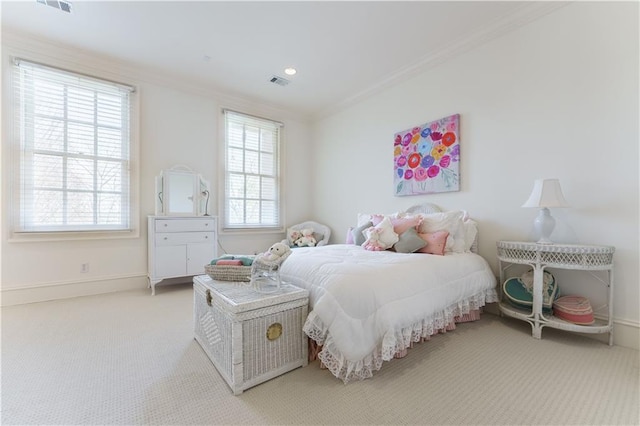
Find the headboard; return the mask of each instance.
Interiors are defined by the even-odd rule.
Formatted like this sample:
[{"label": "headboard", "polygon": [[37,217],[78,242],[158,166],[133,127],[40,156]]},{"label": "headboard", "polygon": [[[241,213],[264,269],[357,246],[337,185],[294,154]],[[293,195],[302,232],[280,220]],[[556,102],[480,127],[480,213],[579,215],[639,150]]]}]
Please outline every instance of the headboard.
[{"label": "headboard", "polygon": [[411,207],[406,210],[407,213],[416,214],[428,214],[435,213],[444,211],[440,207],[434,204],[430,203],[425,203],[423,204],[415,205]]},{"label": "headboard", "polygon": [[[435,204],[429,203],[424,203],[409,207],[405,212],[412,214],[429,214],[443,212],[445,211]],[[477,254],[478,252],[478,235],[476,222],[469,218],[465,211],[465,233],[467,230],[467,226],[471,226],[476,229],[476,230],[473,242],[470,248],[470,251]]]}]

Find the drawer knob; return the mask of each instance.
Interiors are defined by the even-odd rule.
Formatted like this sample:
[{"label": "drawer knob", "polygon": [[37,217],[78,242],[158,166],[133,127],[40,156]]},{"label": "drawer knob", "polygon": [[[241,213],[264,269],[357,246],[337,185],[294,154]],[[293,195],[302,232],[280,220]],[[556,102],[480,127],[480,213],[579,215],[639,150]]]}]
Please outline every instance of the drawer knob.
[{"label": "drawer knob", "polygon": [[205,222],[205,226],[208,226],[210,224],[206,223]]},{"label": "drawer knob", "polygon": [[166,223],[165,222],[164,227],[167,227],[169,225]]},{"label": "drawer knob", "polygon": [[208,239],[208,236],[205,236],[205,239]]},{"label": "drawer knob", "polygon": [[206,301],[208,305],[208,306],[212,306],[212,298],[211,293],[209,289],[207,289],[206,292]]},{"label": "drawer knob", "polygon": [[164,239],[165,240],[167,240],[169,238],[165,236]]}]

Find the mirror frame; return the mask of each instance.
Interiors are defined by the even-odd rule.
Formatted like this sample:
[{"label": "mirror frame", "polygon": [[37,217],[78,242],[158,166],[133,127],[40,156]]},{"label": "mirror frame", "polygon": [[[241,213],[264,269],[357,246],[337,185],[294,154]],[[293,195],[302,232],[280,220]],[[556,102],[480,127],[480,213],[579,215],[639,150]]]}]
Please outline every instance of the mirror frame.
[{"label": "mirror frame", "polygon": [[[209,183],[198,174],[187,166],[181,165],[177,165],[167,169],[162,170],[155,180],[155,212],[156,216],[197,216],[208,215],[208,204],[210,196]],[[193,207],[189,210],[171,210],[172,202],[177,196],[174,189],[178,187],[177,183],[178,179],[184,179],[185,176],[192,180],[191,188],[185,187],[183,193],[178,197],[192,200]]]}]

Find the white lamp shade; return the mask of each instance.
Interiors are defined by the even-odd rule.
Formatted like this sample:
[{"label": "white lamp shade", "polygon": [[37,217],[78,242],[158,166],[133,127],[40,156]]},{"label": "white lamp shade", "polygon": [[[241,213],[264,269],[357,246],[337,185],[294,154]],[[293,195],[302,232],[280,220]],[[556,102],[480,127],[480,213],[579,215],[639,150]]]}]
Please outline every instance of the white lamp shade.
[{"label": "white lamp shade", "polygon": [[529,198],[521,207],[570,207],[564,198],[558,179],[539,179],[535,180],[533,189]]}]

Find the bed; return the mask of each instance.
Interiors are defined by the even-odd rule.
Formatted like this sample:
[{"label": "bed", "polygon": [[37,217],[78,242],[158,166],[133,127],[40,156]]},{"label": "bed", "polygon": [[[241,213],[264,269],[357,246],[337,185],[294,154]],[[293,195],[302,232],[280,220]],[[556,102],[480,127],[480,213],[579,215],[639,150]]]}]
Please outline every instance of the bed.
[{"label": "bed", "polygon": [[[280,273],[283,281],[310,290],[310,311],[303,328],[318,351],[314,354],[333,375],[345,382],[370,378],[386,361],[406,355],[409,348],[416,342],[427,340],[434,334],[454,329],[456,323],[479,319],[480,310],[487,303],[497,301],[496,278],[486,261],[476,253],[477,231],[475,224],[464,211],[442,212],[434,205],[422,205],[394,215],[377,215],[359,214],[357,226],[349,234],[357,233],[360,241],[347,240],[346,244],[296,248],[283,264]],[[430,241],[425,244],[443,250],[435,254],[428,253],[424,247],[415,252],[400,252],[400,242],[405,234],[417,234],[422,238],[430,238],[432,234],[446,234],[446,242]],[[376,230],[390,222],[393,226],[395,237],[388,233],[394,243],[390,248],[365,250],[360,232],[369,240],[378,238],[385,233]]]}]

